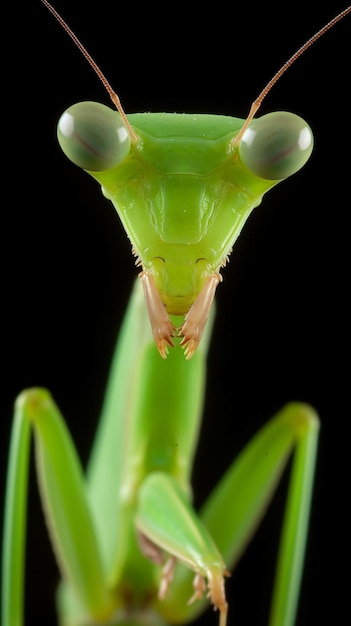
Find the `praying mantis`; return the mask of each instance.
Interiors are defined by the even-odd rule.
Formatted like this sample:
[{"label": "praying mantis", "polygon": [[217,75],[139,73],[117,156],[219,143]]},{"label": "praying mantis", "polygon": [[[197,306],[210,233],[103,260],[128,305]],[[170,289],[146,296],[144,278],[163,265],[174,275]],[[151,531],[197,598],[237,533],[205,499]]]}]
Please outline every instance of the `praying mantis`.
[{"label": "praying mantis", "polygon": [[[232,388],[233,384],[230,382],[231,378],[232,377],[228,377],[227,379],[228,374],[225,372],[221,372],[222,375],[224,375],[230,388]],[[234,351],[231,355],[231,357],[234,361],[235,359],[235,355]],[[265,205],[267,205],[267,201],[266,200]],[[231,373],[233,373],[233,371],[231,368]],[[251,358],[249,362],[250,364],[251,362]],[[223,432],[222,435],[221,440],[223,437]],[[255,217],[257,220],[257,215]],[[223,347],[223,342],[222,344],[222,349]],[[285,398],[286,399],[285,397],[283,400],[283,402]],[[218,397],[217,400],[218,402]],[[213,615],[212,618],[213,620]],[[261,213],[261,210],[260,211]],[[219,297],[220,299],[220,296]],[[225,437],[224,438],[225,440]]]}]

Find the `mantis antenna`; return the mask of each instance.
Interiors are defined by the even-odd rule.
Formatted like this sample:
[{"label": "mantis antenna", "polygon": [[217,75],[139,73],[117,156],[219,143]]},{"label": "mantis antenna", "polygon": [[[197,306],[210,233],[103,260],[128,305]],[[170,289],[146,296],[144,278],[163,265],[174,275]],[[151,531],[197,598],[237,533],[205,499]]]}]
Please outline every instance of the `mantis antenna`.
[{"label": "mantis antenna", "polygon": [[283,65],[274,75],[266,85],[252,104],[248,115],[242,127],[234,140],[233,144],[236,145],[241,141],[243,135],[263,101],[272,88],[290,66],[318,39],[343,18],[351,12],[351,5],[338,14],[303,44]]},{"label": "mantis antenna", "polygon": [[62,17],[47,0],[41,0],[41,1],[64,29],[83,55],[95,72],[107,91],[112,101],[116,107],[128,131],[132,141],[137,142],[138,138],[127,118],[118,96],[114,91],[103,73],[99,67],[75,34]]},{"label": "mantis antenna", "polygon": [[[233,145],[237,145],[241,140],[244,133],[267,95],[275,84],[292,64],[318,39],[337,23],[351,12],[351,5],[338,14],[319,30],[298,49],[283,65],[274,75],[266,85],[252,104],[248,115],[244,123],[239,132],[233,141]],[[121,116],[123,121],[129,132],[132,141],[137,142],[138,138],[130,124],[123,109],[119,98],[112,88],[105,76],[86,49],[72,30],[61,16],[47,0],[40,0],[48,9],[71,38],[100,79]]]}]

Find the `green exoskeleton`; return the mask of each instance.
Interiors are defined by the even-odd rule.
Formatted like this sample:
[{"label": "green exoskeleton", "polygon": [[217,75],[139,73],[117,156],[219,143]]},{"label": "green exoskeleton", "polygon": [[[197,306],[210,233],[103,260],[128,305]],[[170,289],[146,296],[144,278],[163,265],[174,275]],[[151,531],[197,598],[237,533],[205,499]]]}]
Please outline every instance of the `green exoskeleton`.
[{"label": "green exoskeleton", "polygon": [[[58,127],[59,142],[67,155],[101,184],[104,195],[113,202],[132,245],[141,278],[135,285],[116,350],[99,427],[85,477],[63,419],[46,389],[29,389],[17,399],[10,458],[3,555],[2,626],[20,626],[23,622],[23,563],[26,486],[30,429],[34,431],[40,488],[51,538],[62,576],[58,594],[58,613],[61,626],[127,625],[189,623],[210,603],[219,611],[220,626],[226,625],[228,609],[224,580],[235,565],[269,503],[275,487],[293,450],[293,465],[270,616],[270,626],[292,626],[295,621],[308,522],[319,419],[309,405],[290,403],[258,433],[233,463],[199,512],[192,507],[191,476],[205,391],[206,354],[212,323],[211,309],[220,274],[245,221],[269,189],[301,168],[311,154],[313,142],[310,127],[295,114],[280,112],[245,121],[225,116],[154,113],[125,115],[119,101],[98,68],[56,11],[43,0],[81,49],[106,86],[119,112],[92,101],[72,106],[61,117]],[[261,94],[253,108],[252,116],[276,79],[320,35],[351,11],[350,7],[335,18],[292,57]]]}]

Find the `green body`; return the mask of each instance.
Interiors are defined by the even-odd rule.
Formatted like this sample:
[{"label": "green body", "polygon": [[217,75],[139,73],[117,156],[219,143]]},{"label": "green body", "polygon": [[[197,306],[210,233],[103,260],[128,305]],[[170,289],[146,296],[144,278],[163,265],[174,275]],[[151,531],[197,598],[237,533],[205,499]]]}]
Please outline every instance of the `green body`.
[{"label": "green body", "polygon": [[[291,473],[268,626],[295,626],[307,533],[319,419],[309,405],[294,402],[286,406],[258,432],[232,463],[199,512],[193,509],[191,475],[205,394],[206,354],[212,322],[205,327],[220,272],[250,212],[261,203],[263,194],[280,181],[299,170],[311,154],[313,142],[309,126],[296,115],[280,112],[248,122],[241,133],[242,119],[221,116],[144,113],[125,116],[118,99],[83,46],[48,1],[41,0],[63,26],[102,79],[120,113],[96,103],[82,103],[67,110],[60,119],[58,137],[65,154],[100,182],[104,195],[113,202],[142,270],[141,275],[148,315],[145,308],[140,281],[135,285],[117,344],[97,432],[85,474],[65,422],[48,391],[40,388],[26,390],[17,398],[10,449],[5,511],[2,568],[2,626],[23,626],[26,505],[31,430],[34,434],[39,486],[49,532],[62,578],[57,596],[59,626],[160,626],[191,623],[210,603],[219,611],[219,626],[227,626],[227,605],[223,578],[234,568],[267,508],[287,463],[291,458]],[[167,361],[160,358],[154,343],[163,357],[175,334],[175,324],[166,315],[186,317]],[[348,8],[317,34],[316,38],[349,12]],[[289,63],[269,83],[266,93]]]},{"label": "green body", "polygon": [[[235,140],[243,120],[213,115],[136,114],[123,121],[122,115],[96,103],[82,103],[67,110],[59,121],[58,138],[66,154],[101,183],[104,195],[113,202],[142,269],[141,273],[150,326],[139,283],[134,289],[114,357],[103,410],[86,477],[63,419],[48,392],[39,388],[23,392],[17,402],[9,472],[4,540],[3,579],[3,626],[23,626],[23,545],[30,423],[34,433],[40,489],[52,542],[62,575],[58,598],[60,626],[139,626],[190,622],[211,602],[219,611],[219,626],[226,626],[228,606],[225,595],[224,578],[238,559],[270,501],[273,491],[291,453],[296,448],[286,520],[282,537],[270,626],[293,626],[302,571],[318,424],[314,411],[305,405],[289,405],[258,433],[233,464],[199,513],[192,506],[191,472],[199,431],[205,388],[206,352],[211,324],[206,325],[220,272],[250,212],[261,202],[263,193],[304,165],[312,150],[312,133],[305,122],[293,114],[281,112],[254,120],[238,144]],[[175,323],[168,316],[186,316],[175,340]],[[166,356],[165,344],[172,344],[176,343],[167,360],[160,359]]]},{"label": "green body", "polygon": [[137,146],[132,145],[128,157],[119,166],[104,172],[88,172],[102,184],[103,192],[113,203],[143,268],[154,276],[155,283],[169,314],[185,315],[201,290],[208,276],[219,270],[230,253],[233,245],[250,213],[261,201],[263,194],[278,182],[253,176],[239,159],[237,150],[232,145],[233,138],[242,126],[243,120],[225,116],[145,113],[129,115],[128,119],[140,140]]},{"label": "green body", "polygon": [[[117,346],[95,442],[85,478],[75,448],[63,419],[47,391],[40,389],[26,390],[17,400],[10,454],[4,535],[2,591],[2,626],[23,626],[24,531],[26,520],[26,486],[31,424],[34,434],[39,484],[52,543],[63,578],[58,593],[58,613],[60,626],[139,626],[190,623],[208,606],[209,599],[200,593],[192,603],[194,573],[207,581],[212,601],[220,610],[220,625],[225,626],[227,609],[222,576],[235,565],[269,503],[280,476],[295,447],[294,459],[270,621],[270,626],[293,626],[302,571],[319,420],[310,407],[300,404],[288,405],[258,433],[228,470],[199,513],[193,509],[190,476],[199,429],[205,386],[206,350],[211,324],[207,328],[204,339],[191,360],[186,361],[178,345],[165,361],[160,358],[153,341],[139,280],[133,292]],[[162,583],[162,567],[168,554],[175,560],[174,578],[162,599],[158,596]],[[152,545],[157,558],[147,558],[140,548],[140,536]]]},{"label": "green body", "polygon": [[133,599],[132,603],[135,607],[145,605],[145,600],[157,595],[160,569],[146,559],[137,547],[134,522],[139,489],[148,474],[155,472],[163,472],[174,476],[187,497],[191,498],[190,478],[201,420],[205,385],[205,360],[206,340],[190,362],[185,361],[181,349],[173,350],[166,362],[162,361],[153,343],[140,286],[137,283],[121,334],[111,372],[110,382],[96,440],[87,472],[89,495],[96,520],[109,579],[116,581],[123,580],[121,605],[124,605],[123,594]]},{"label": "green body", "polygon": [[[57,598],[60,626],[124,626],[190,622],[211,602],[219,610],[220,626],[226,626],[228,604],[225,597],[224,576],[237,560],[269,502],[278,479],[294,446],[298,451],[287,528],[283,540],[270,626],[293,626],[303,563],[317,426],[317,419],[308,406],[288,407],[250,443],[207,502],[201,515],[192,506],[191,475],[205,393],[206,350],[211,323],[198,347],[210,309],[219,272],[252,209],[260,203],[264,192],[300,167],[312,150],[311,133],[304,121],[289,113],[272,114],[254,122],[239,146],[234,141],[243,121],[234,118],[203,115],[142,114],[129,116],[133,136],[116,113],[97,103],[84,103],[68,110],[59,121],[59,140],[65,151],[101,183],[104,194],[113,201],[141,267],[152,334],[139,282],[135,288],[118,343],[98,431],[85,478],[73,444],[60,414],[46,390],[25,391],[18,400],[10,462],[7,513],[5,523],[3,573],[3,626],[23,624],[23,546],[30,421],[34,432],[40,488],[52,542],[63,577]],[[172,344],[173,325],[162,317],[166,314],[186,316],[184,328],[193,310],[195,314],[183,337],[191,340],[190,361],[184,358],[179,338],[167,360],[161,359],[153,340],[164,358],[164,341]],[[261,446],[272,451],[267,460]],[[157,342],[160,317],[161,349]],[[300,139],[307,134],[303,148]]]}]

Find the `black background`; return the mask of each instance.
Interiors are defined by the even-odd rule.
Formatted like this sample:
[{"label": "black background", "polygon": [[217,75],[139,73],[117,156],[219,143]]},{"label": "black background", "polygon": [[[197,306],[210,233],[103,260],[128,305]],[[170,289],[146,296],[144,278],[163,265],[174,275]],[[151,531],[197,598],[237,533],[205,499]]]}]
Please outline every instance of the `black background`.
[{"label": "black background", "polygon": [[[348,604],[343,585],[343,561],[346,548],[346,503],[349,492],[349,329],[349,146],[351,139],[349,119],[350,16],[301,57],[269,95],[261,111],[290,110],[304,116],[315,132],[315,152],[303,171],[270,192],[248,222],[234,249],[217,296],[218,312],[210,354],[206,410],[194,477],[198,505],[242,446],[265,421],[288,400],[306,400],[319,410],[322,425],[312,520],[298,626],[319,624],[328,611],[332,623],[343,623]],[[13,400],[23,388],[35,385],[48,386],[61,408],[85,463],[93,434],[115,338],[136,273],[127,240],[113,208],[102,198],[98,185],[66,160],[56,143],[55,126],[60,113],[72,103],[89,99],[109,103],[108,96],[74,46],[38,0],[5,11],[5,22],[14,35],[4,60],[3,139],[1,258],[2,305],[1,310],[1,489],[3,493]],[[306,14],[306,3],[297,2],[278,13],[276,3],[229,7],[224,1],[211,5],[182,3],[128,6],[102,0],[97,3],[61,0],[55,5],[83,41],[119,94],[126,112],[155,111],[218,113],[244,117],[257,93],[292,52],[346,4],[335,2],[318,4],[318,14]],[[231,610],[228,626],[265,624],[283,494],[282,489],[261,529],[227,586]],[[27,569],[26,624],[54,624],[53,599],[57,573],[43,521],[34,477],[31,486]],[[217,624],[217,616],[209,612],[198,623]]]}]

